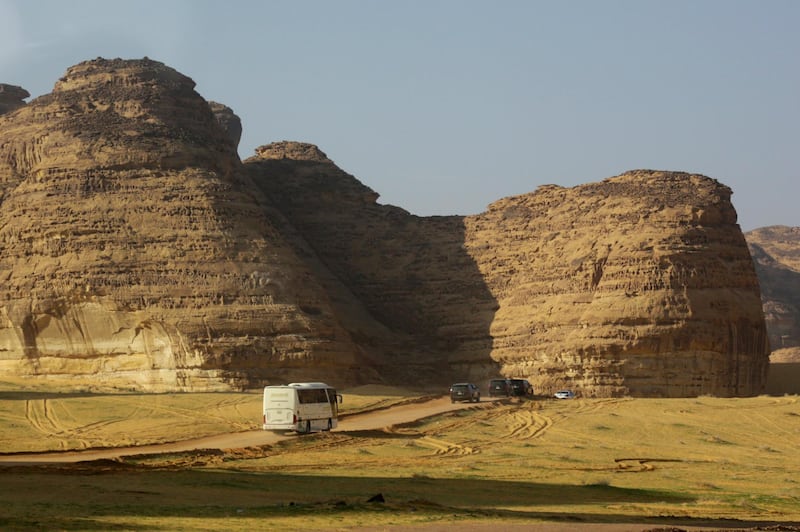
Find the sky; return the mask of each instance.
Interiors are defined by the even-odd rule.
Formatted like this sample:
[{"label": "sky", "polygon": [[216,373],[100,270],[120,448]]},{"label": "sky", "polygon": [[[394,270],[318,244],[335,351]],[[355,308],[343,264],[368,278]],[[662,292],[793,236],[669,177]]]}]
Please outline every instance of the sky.
[{"label": "sky", "polygon": [[241,159],[253,156],[255,147],[284,139],[314,143],[340,167],[380,194],[379,203],[396,205],[420,216],[480,213],[496,199],[535,191],[542,184],[572,186],[601,180],[636,168],[683,171],[708,175],[730,187],[743,231],[773,225],[799,226],[800,177],[797,160],[800,147],[800,0],[252,0],[142,0],[124,2],[115,0],[0,0],[0,82],[24,87],[35,97],[48,93],[70,66],[95,57],[158,60],[194,79],[199,95],[230,106],[242,120]]}]

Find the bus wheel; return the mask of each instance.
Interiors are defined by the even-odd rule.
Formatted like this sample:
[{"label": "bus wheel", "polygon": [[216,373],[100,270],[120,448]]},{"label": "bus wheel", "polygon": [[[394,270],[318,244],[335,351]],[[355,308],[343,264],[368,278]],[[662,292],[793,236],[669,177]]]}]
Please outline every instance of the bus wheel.
[{"label": "bus wheel", "polygon": [[327,431],[330,431],[332,428],[332,421],[329,417],[327,424]]}]

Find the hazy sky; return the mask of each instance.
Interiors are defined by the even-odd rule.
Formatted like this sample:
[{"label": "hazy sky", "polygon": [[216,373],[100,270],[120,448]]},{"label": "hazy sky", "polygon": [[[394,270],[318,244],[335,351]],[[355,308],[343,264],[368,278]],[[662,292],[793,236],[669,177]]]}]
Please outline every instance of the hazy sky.
[{"label": "hazy sky", "polygon": [[500,197],[534,191],[541,184],[573,185],[596,181],[633,169],[648,168],[703,173],[730,186],[743,230],[775,224],[800,226],[798,155],[800,151],[800,0],[551,0],[335,0],[229,1],[0,0],[0,82],[23,86],[35,97],[49,92],[70,65],[97,57],[158,59],[193,79],[201,96],[227,104],[242,118],[244,131],[239,151],[244,160],[258,146],[283,139],[315,143],[339,166],[382,195],[380,200],[420,215],[478,213]]}]

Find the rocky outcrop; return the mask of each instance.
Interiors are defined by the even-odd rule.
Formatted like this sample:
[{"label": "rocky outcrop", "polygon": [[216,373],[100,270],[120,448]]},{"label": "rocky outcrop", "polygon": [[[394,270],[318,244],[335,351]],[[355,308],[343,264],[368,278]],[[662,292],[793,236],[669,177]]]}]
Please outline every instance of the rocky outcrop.
[{"label": "rocky outcrop", "polygon": [[0,119],[0,173],[3,192],[0,212],[0,369],[4,374],[66,379],[96,387],[120,387],[149,390],[206,390],[234,388],[327,375],[345,383],[374,377],[369,367],[359,368],[359,350],[339,323],[314,275],[283,237],[279,227],[285,223],[242,172],[233,141],[218,124],[207,102],[194,91],[194,81],[156,61],[95,60],[70,68],[51,93]]},{"label": "rocky outcrop", "polygon": [[542,393],[569,386],[588,396],[635,395],[645,396],[752,395],[764,388],[768,348],[756,276],[726,187],[704,176],[643,170],[572,189],[549,186],[527,195],[500,200],[479,216],[417,218],[398,208],[377,204],[378,195],[307,145],[259,147],[257,156],[245,161],[255,180],[326,264],[384,325],[408,334],[419,357],[448,362],[450,377],[478,380],[497,373],[529,378]]},{"label": "rocky outcrop", "polygon": [[481,380],[500,375],[530,378],[540,394],[568,386],[584,396],[634,396],[751,395],[763,390],[769,347],[754,269],[726,187],[706,176],[642,170],[570,189],[548,185],[530,194],[498,200],[481,215],[420,217],[378,202],[379,195],[339,168],[317,146],[286,141],[264,146],[243,164],[235,153],[241,125],[230,108],[204,101],[189,78],[153,60],[96,60],[71,67],[51,92],[0,117],[0,372],[5,375],[68,380],[84,387],[150,390],[218,390],[297,380],[327,380],[339,386],[381,380],[402,385],[443,384],[454,379]]},{"label": "rocky outcrop", "polygon": [[[305,166],[309,163],[324,163],[327,165],[333,165],[333,162],[317,146],[308,143],[289,141],[280,141],[256,148],[256,156],[252,161],[298,161]],[[353,186],[360,189],[369,190],[368,196],[374,201],[378,198],[377,194],[358,183],[355,179],[340,172],[336,169],[332,169],[335,174],[344,176],[344,179],[340,179],[338,184]],[[281,193],[281,189],[276,189],[275,192]],[[321,166],[322,170],[329,167]],[[282,194],[283,200],[286,194]]]},{"label": "rocky outcrop", "polygon": [[492,357],[501,363],[507,373],[527,376],[545,390],[572,386],[590,395],[689,396],[704,394],[735,396],[760,393],[766,379],[768,347],[757,282],[750,257],[730,201],[731,190],[715,181],[699,175],[644,170],[631,172],[603,181],[569,189],[546,185],[534,193],[498,201],[484,214],[466,219],[466,246],[478,265],[498,305],[490,330],[493,341]]},{"label": "rocky outcrop", "polygon": [[800,227],[772,226],[754,230],[745,234],[753,258],[761,289],[763,307],[771,346],[773,350],[772,357],[773,362],[800,362]]},{"label": "rocky outcrop", "polygon": [[240,141],[242,133],[242,127],[240,117],[236,115],[232,109],[225,105],[217,102],[210,101],[209,105],[217,121],[223,128],[232,144],[237,148]]},{"label": "rocky outcrop", "polygon": [[24,100],[30,96],[29,92],[21,87],[0,83],[0,115],[13,111],[25,105],[25,101]]}]

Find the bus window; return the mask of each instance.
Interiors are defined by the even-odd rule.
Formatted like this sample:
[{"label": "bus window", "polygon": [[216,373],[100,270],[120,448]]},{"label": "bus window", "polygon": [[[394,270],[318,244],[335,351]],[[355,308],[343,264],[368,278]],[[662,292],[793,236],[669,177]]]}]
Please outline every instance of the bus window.
[{"label": "bus window", "polygon": [[306,404],[323,403],[328,402],[327,395],[326,397],[325,389],[297,389],[298,399],[301,404]]}]

